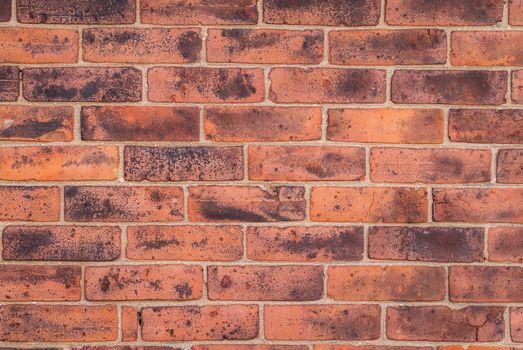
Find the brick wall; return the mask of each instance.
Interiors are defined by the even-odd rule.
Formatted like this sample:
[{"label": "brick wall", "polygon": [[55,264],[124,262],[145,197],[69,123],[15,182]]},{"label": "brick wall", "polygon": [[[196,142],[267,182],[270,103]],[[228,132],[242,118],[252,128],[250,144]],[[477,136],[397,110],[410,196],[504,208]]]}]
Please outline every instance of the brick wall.
[{"label": "brick wall", "polygon": [[220,350],[438,350],[523,348],[523,0],[125,0],[0,0],[0,348],[80,348]]}]

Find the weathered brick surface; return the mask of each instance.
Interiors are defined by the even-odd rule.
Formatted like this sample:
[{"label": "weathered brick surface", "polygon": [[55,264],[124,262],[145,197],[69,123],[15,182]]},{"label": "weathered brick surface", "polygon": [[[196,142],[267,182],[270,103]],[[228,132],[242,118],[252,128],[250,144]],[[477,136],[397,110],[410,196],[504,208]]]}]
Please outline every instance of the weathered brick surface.
[{"label": "weathered brick surface", "polygon": [[18,67],[12,66],[0,66],[0,102],[9,101],[16,101],[19,95],[19,71]]},{"label": "weathered brick surface", "polygon": [[489,260],[504,262],[504,261],[519,262],[523,262],[523,231],[521,228],[501,227],[489,229],[488,246]]}]

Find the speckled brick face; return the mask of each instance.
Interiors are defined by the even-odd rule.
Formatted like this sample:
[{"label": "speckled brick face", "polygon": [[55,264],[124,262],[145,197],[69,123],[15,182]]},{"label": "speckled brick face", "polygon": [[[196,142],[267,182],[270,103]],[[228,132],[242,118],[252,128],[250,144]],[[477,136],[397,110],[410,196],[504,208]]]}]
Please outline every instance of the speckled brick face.
[{"label": "speckled brick face", "polygon": [[0,350],[523,350],[523,0],[0,0]]}]

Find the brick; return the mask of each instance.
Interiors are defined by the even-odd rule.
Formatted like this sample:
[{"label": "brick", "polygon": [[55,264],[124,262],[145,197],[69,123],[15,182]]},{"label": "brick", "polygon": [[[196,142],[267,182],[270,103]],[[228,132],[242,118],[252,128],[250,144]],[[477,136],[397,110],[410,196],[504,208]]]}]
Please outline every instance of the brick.
[{"label": "brick", "polygon": [[454,309],[444,306],[430,306],[410,307],[404,306],[399,308],[391,307],[387,308],[386,324],[388,338],[394,340],[444,341],[471,342],[489,342],[502,340],[504,335],[503,307],[473,306],[458,309]]},{"label": "brick", "polygon": [[117,29],[109,28],[96,28],[83,30],[83,60],[89,62],[130,63],[187,63],[199,61],[202,45],[199,29],[163,28]]},{"label": "brick", "polygon": [[370,109],[329,109],[328,115],[327,138],[332,141],[342,141],[372,143],[379,143],[428,144],[433,143],[438,144],[443,142],[444,134],[444,115],[443,110],[435,109],[402,109],[372,108]]},{"label": "brick", "polygon": [[269,344],[209,344],[205,345],[193,345],[190,350],[307,350],[310,348],[305,345],[291,345]]},{"label": "brick", "polygon": [[64,67],[60,68],[26,68],[23,72],[23,95],[26,100],[36,102],[40,101],[45,102],[133,102],[140,101],[142,88],[141,73],[138,69],[127,67],[122,68],[116,67],[112,68],[96,67]]},{"label": "brick", "polygon": [[509,0],[509,24],[514,25],[523,25],[523,1],[521,0]]},{"label": "brick", "polygon": [[[326,344],[315,344],[313,349],[316,350],[432,350],[432,347],[427,347],[405,346],[393,346],[371,345],[342,345],[332,344],[334,345]],[[462,349],[446,349],[449,350],[464,350]],[[438,350],[442,350],[442,347],[439,347]]]},{"label": "brick", "polygon": [[471,188],[453,189],[450,188],[446,189],[433,189],[434,207],[434,221],[458,222],[497,223],[523,223],[523,209],[520,204],[523,197],[523,190],[516,188]]},{"label": "brick", "polygon": [[207,50],[206,60],[209,62],[278,64],[319,64],[323,59],[323,32],[318,30],[297,31],[285,30],[259,29],[209,29],[206,46]]},{"label": "brick", "polygon": [[368,254],[371,259],[388,260],[422,261],[445,262],[483,262],[484,236],[483,229],[475,228],[431,227],[391,227],[384,226],[380,227],[370,227],[368,235]]},{"label": "brick", "polygon": [[0,220],[5,221],[41,221],[45,222],[54,221],[58,221],[60,217],[60,202],[61,190],[57,187],[21,186],[0,186],[0,196],[3,200],[0,203]]},{"label": "brick", "polygon": [[9,302],[18,301],[79,301],[81,296],[80,280],[81,276],[81,268],[77,266],[59,266],[15,265],[0,265],[0,300]]},{"label": "brick", "polygon": [[507,87],[507,73],[499,71],[469,71],[447,70],[396,70],[392,78],[392,101],[396,103],[431,104],[474,105],[500,105],[505,103],[505,98]]},{"label": "brick", "polygon": [[19,95],[19,71],[18,67],[12,66],[0,66],[0,101],[5,101],[12,102],[17,100]]},{"label": "brick", "polygon": [[303,187],[280,186],[265,188],[253,186],[203,186],[199,187],[189,187],[189,194],[188,213],[190,221],[247,222],[297,221],[305,219],[305,209],[306,205],[304,197],[305,192]]},{"label": "brick", "polygon": [[117,300],[190,300],[202,298],[203,280],[203,267],[191,265],[119,265],[117,266],[90,266],[85,269],[85,281],[86,299],[92,301]]},{"label": "brick", "polygon": [[282,0],[264,0],[264,22],[272,24],[307,25],[342,26],[369,26],[378,24],[380,13],[380,4],[379,0],[365,0],[356,2],[352,1],[338,0],[329,1],[328,7],[322,0],[306,0],[302,1]]},{"label": "brick", "polygon": [[246,340],[255,338],[258,334],[258,306],[254,305],[207,305],[201,306],[162,307],[144,308],[142,312],[142,339],[146,341],[215,340]]},{"label": "brick", "polygon": [[427,218],[427,194],[426,189],[405,188],[395,187],[388,188],[384,187],[313,187],[311,191],[311,221],[341,222],[376,222],[399,223],[410,223],[425,222]]},{"label": "brick", "polygon": [[183,219],[183,192],[181,188],[164,186],[146,187],[101,186],[97,187],[83,186],[66,186],[64,190],[65,212],[65,221],[72,221],[86,222],[95,221],[105,222],[138,221],[178,221]]},{"label": "brick", "polygon": [[523,150],[515,149],[504,149],[498,151],[497,160],[497,179],[496,177],[498,183],[523,183]]},{"label": "brick", "polygon": [[523,308],[510,308],[510,329],[511,337],[512,341],[519,342],[523,342]]},{"label": "brick", "polygon": [[240,226],[132,226],[127,228],[127,258],[137,260],[186,260],[209,261],[231,261],[241,259],[243,252],[242,230]]},{"label": "brick", "polygon": [[434,301],[443,300],[446,294],[445,277],[445,271],[442,267],[404,266],[331,266],[328,270],[328,286],[327,292],[329,297],[335,300],[362,301]]},{"label": "brick", "polygon": [[136,16],[136,8],[135,1],[121,0],[116,1],[92,0],[17,0],[17,11],[18,21],[22,23],[39,23],[62,24],[130,24],[135,22]]},{"label": "brick", "polygon": [[365,177],[365,149],[353,147],[317,146],[248,146],[249,179],[261,181],[358,181]]},{"label": "brick", "polygon": [[376,305],[294,305],[265,305],[264,315],[265,335],[266,339],[273,340],[369,340],[378,339],[380,334],[380,307]]},{"label": "brick", "polygon": [[523,269],[519,267],[475,266],[451,266],[449,270],[449,297],[451,301],[456,302],[519,302],[523,301]]},{"label": "brick", "polygon": [[118,148],[113,146],[68,146],[18,147],[0,147],[0,179],[12,181],[27,181],[31,180],[42,181],[71,181],[94,180],[115,180],[118,175],[119,159]]},{"label": "brick", "polygon": [[514,262],[518,263],[523,262],[523,229],[514,227],[498,227],[489,229],[488,244],[488,257],[490,261],[507,262]]},{"label": "brick", "polygon": [[195,107],[170,107],[148,106],[90,106],[81,108],[81,128],[82,140],[95,141],[199,141],[199,109]]},{"label": "brick", "polygon": [[11,7],[12,1],[10,0],[0,0],[0,22],[6,22],[10,21],[11,17]]},{"label": "brick", "polygon": [[[70,349],[75,350],[183,350],[178,347],[162,346],[146,346],[124,345],[117,345],[111,346],[103,345],[105,346],[99,345],[91,346],[73,347]],[[60,349],[55,349],[58,350]]]},{"label": "brick", "polygon": [[410,183],[470,183],[489,182],[491,178],[491,172],[490,168],[492,155],[490,149],[469,149],[447,148],[420,149],[408,148],[389,148],[373,147],[370,153],[370,179],[375,182]]},{"label": "brick", "polygon": [[414,29],[412,30],[367,30],[333,31],[329,32],[329,61],[334,64],[345,65],[414,65],[445,64],[447,54],[445,31],[437,29]]},{"label": "brick", "polygon": [[73,137],[73,108],[68,106],[56,106],[58,107],[4,105],[0,107],[0,140],[9,141],[40,141],[44,142],[61,141],[72,141]]},{"label": "brick", "polygon": [[214,181],[239,180],[243,179],[243,147],[159,147],[137,146],[126,146],[124,156],[124,176],[127,181],[150,181],[154,182],[163,181]]},{"label": "brick", "polygon": [[138,316],[138,310],[136,307],[128,306],[122,306],[121,316],[122,324],[122,341],[136,341],[138,336],[139,321]]},{"label": "brick", "polygon": [[297,68],[273,68],[269,74],[271,82],[269,97],[271,101],[279,103],[385,103],[385,81],[386,75],[384,70],[365,70],[322,68],[311,68],[307,69]]},{"label": "brick", "polygon": [[0,340],[11,342],[84,342],[113,341],[117,339],[118,333],[117,307],[113,305],[87,306],[71,305],[44,305],[13,304],[0,306],[0,319],[12,321],[0,323]]},{"label": "brick", "polygon": [[206,138],[213,141],[222,142],[240,142],[255,141],[259,142],[272,141],[300,141],[319,140],[321,136],[322,113],[320,108],[280,107],[210,107],[205,109],[205,119],[204,126]]},{"label": "brick", "polygon": [[251,265],[249,266],[209,266],[207,282],[208,288],[208,299],[213,300],[250,300],[257,301],[261,300],[284,301],[304,301],[321,299],[323,294],[323,266],[259,266]]},{"label": "brick", "polygon": [[449,110],[449,137],[452,142],[482,143],[517,144],[523,144],[523,110],[516,109],[512,110],[505,109],[503,110],[469,110]]},{"label": "brick", "polygon": [[512,101],[518,104],[523,104],[523,70],[518,70],[520,71],[513,71],[512,74]]},{"label": "brick", "polygon": [[[518,66],[523,65],[523,51],[516,43],[523,41],[523,32],[497,32],[476,31],[472,32],[452,32],[451,61],[453,65],[468,66]],[[490,49],[496,46],[495,50]]]},{"label": "brick", "polygon": [[261,261],[352,261],[362,260],[364,247],[362,227],[334,226],[318,226],[312,227],[294,226],[292,227],[248,227],[247,232],[247,255],[249,259]]},{"label": "brick", "polygon": [[442,25],[446,26],[457,25],[493,25],[502,21],[504,4],[502,0],[479,0],[475,1],[463,0],[445,0],[436,2],[423,0],[386,0],[385,18],[388,25]]},{"label": "brick", "polygon": [[0,63],[32,63],[36,64],[51,63],[73,63],[78,61],[78,53],[79,39],[77,30],[61,29],[47,29],[41,28],[37,29],[31,28],[16,28],[0,28],[0,48],[2,51],[0,58]]},{"label": "brick", "polygon": [[166,25],[225,25],[256,24],[258,21],[257,0],[227,0],[216,2],[210,2],[206,0],[196,0],[189,2],[182,0],[143,0],[140,7],[141,19],[142,23],[146,23]]},{"label": "brick", "polygon": [[65,261],[111,261],[117,259],[120,254],[120,231],[119,227],[75,226],[9,226],[4,229],[2,237],[3,259],[8,260]]}]

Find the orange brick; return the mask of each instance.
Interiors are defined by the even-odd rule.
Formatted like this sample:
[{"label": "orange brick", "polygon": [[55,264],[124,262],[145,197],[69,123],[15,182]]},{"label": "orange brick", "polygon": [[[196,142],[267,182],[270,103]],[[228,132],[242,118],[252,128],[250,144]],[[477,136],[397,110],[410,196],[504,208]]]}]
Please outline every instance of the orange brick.
[{"label": "orange brick", "polygon": [[[497,32],[475,31],[473,32],[453,32],[452,35],[451,61],[453,65],[470,66],[514,66],[523,65],[523,48],[517,44],[523,41],[523,32]],[[493,46],[497,49],[492,50]]]},{"label": "orange brick", "polygon": [[0,56],[0,63],[31,63],[35,64],[52,63],[73,63],[78,61],[78,53],[79,39],[77,30],[62,29],[34,28],[13,28],[0,28],[0,49],[3,53]]},{"label": "orange brick", "polygon": [[143,265],[139,266],[133,265],[119,265],[117,266],[95,266],[87,267],[85,271],[85,281],[86,299],[98,301],[103,300],[191,300],[201,298],[203,286],[203,272],[202,267],[190,265]]},{"label": "orange brick", "polygon": [[69,147],[53,146],[43,147],[0,147],[0,179],[14,181],[34,180],[39,181],[43,180],[54,181],[111,180],[115,180],[118,175],[119,159],[118,148],[113,146],[73,146]]},{"label": "orange brick", "polygon": [[509,0],[509,23],[512,25],[523,25],[523,0]]},{"label": "orange brick", "polygon": [[488,244],[488,256],[490,261],[507,262],[523,262],[523,229],[514,227],[498,227],[489,229]]},{"label": "orange brick", "polygon": [[135,260],[186,260],[209,261],[229,261],[241,259],[243,253],[242,236],[241,226],[132,226],[127,229],[127,258]]},{"label": "orange brick", "polygon": [[331,266],[328,270],[328,296],[336,300],[363,301],[434,301],[443,300],[446,293],[445,278],[446,278],[444,269],[440,267],[406,266]]},{"label": "orange brick", "polygon": [[121,317],[122,327],[122,341],[135,341],[137,340],[139,324],[138,314],[139,310],[135,307],[129,306],[122,306]]},{"label": "orange brick", "polygon": [[359,181],[365,177],[365,149],[353,147],[305,146],[249,146],[248,150],[249,168],[249,179],[261,181]]},{"label": "orange brick", "polygon": [[307,350],[310,348],[305,345],[290,345],[268,344],[214,344],[210,344],[206,345],[194,345],[190,348],[193,350]]},{"label": "orange brick", "polygon": [[0,102],[8,101],[12,102],[17,100],[19,96],[19,71],[18,67],[10,66],[0,66]]},{"label": "orange brick", "polygon": [[0,196],[3,200],[0,203],[0,220],[5,221],[58,221],[60,217],[60,201],[61,191],[58,187],[12,186],[0,186]]},{"label": "orange brick", "polygon": [[510,329],[511,337],[512,341],[519,342],[523,342],[523,308],[510,308]]},{"label": "orange brick", "polygon": [[311,191],[311,220],[316,221],[345,222],[376,222],[399,223],[414,223],[427,221],[427,189],[388,187],[313,187]]},{"label": "orange brick", "polygon": [[146,341],[217,340],[246,340],[255,338],[258,334],[258,306],[254,305],[208,305],[202,306],[160,307],[146,308],[142,309],[142,339]]},{"label": "orange brick", "polygon": [[523,150],[515,149],[505,149],[498,151],[497,160],[497,182],[502,183],[514,183],[516,184],[523,183]]},{"label": "orange brick", "polygon": [[328,113],[329,117],[328,122],[328,139],[334,141],[343,141],[373,143],[442,143],[444,135],[444,115],[443,110],[435,109],[373,109],[330,109]]},{"label": "orange brick", "polygon": [[[432,347],[426,347],[404,346],[396,346],[374,345],[341,345],[319,344],[315,344],[313,348],[315,350],[432,350]],[[451,347],[447,347],[450,349],[442,349],[442,347],[439,347],[438,350],[463,350],[462,348],[458,349],[451,349]]]},{"label": "orange brick", "polygon": [[317,64],[321,62],[323,58],[323,32],[318,30],[298,31],[283,30],[261,29],[254,30],[248,29],[211,29],[208,31],[207,44],[207,53],[206,58],[208,62],[253,63],[292,64]]}]

